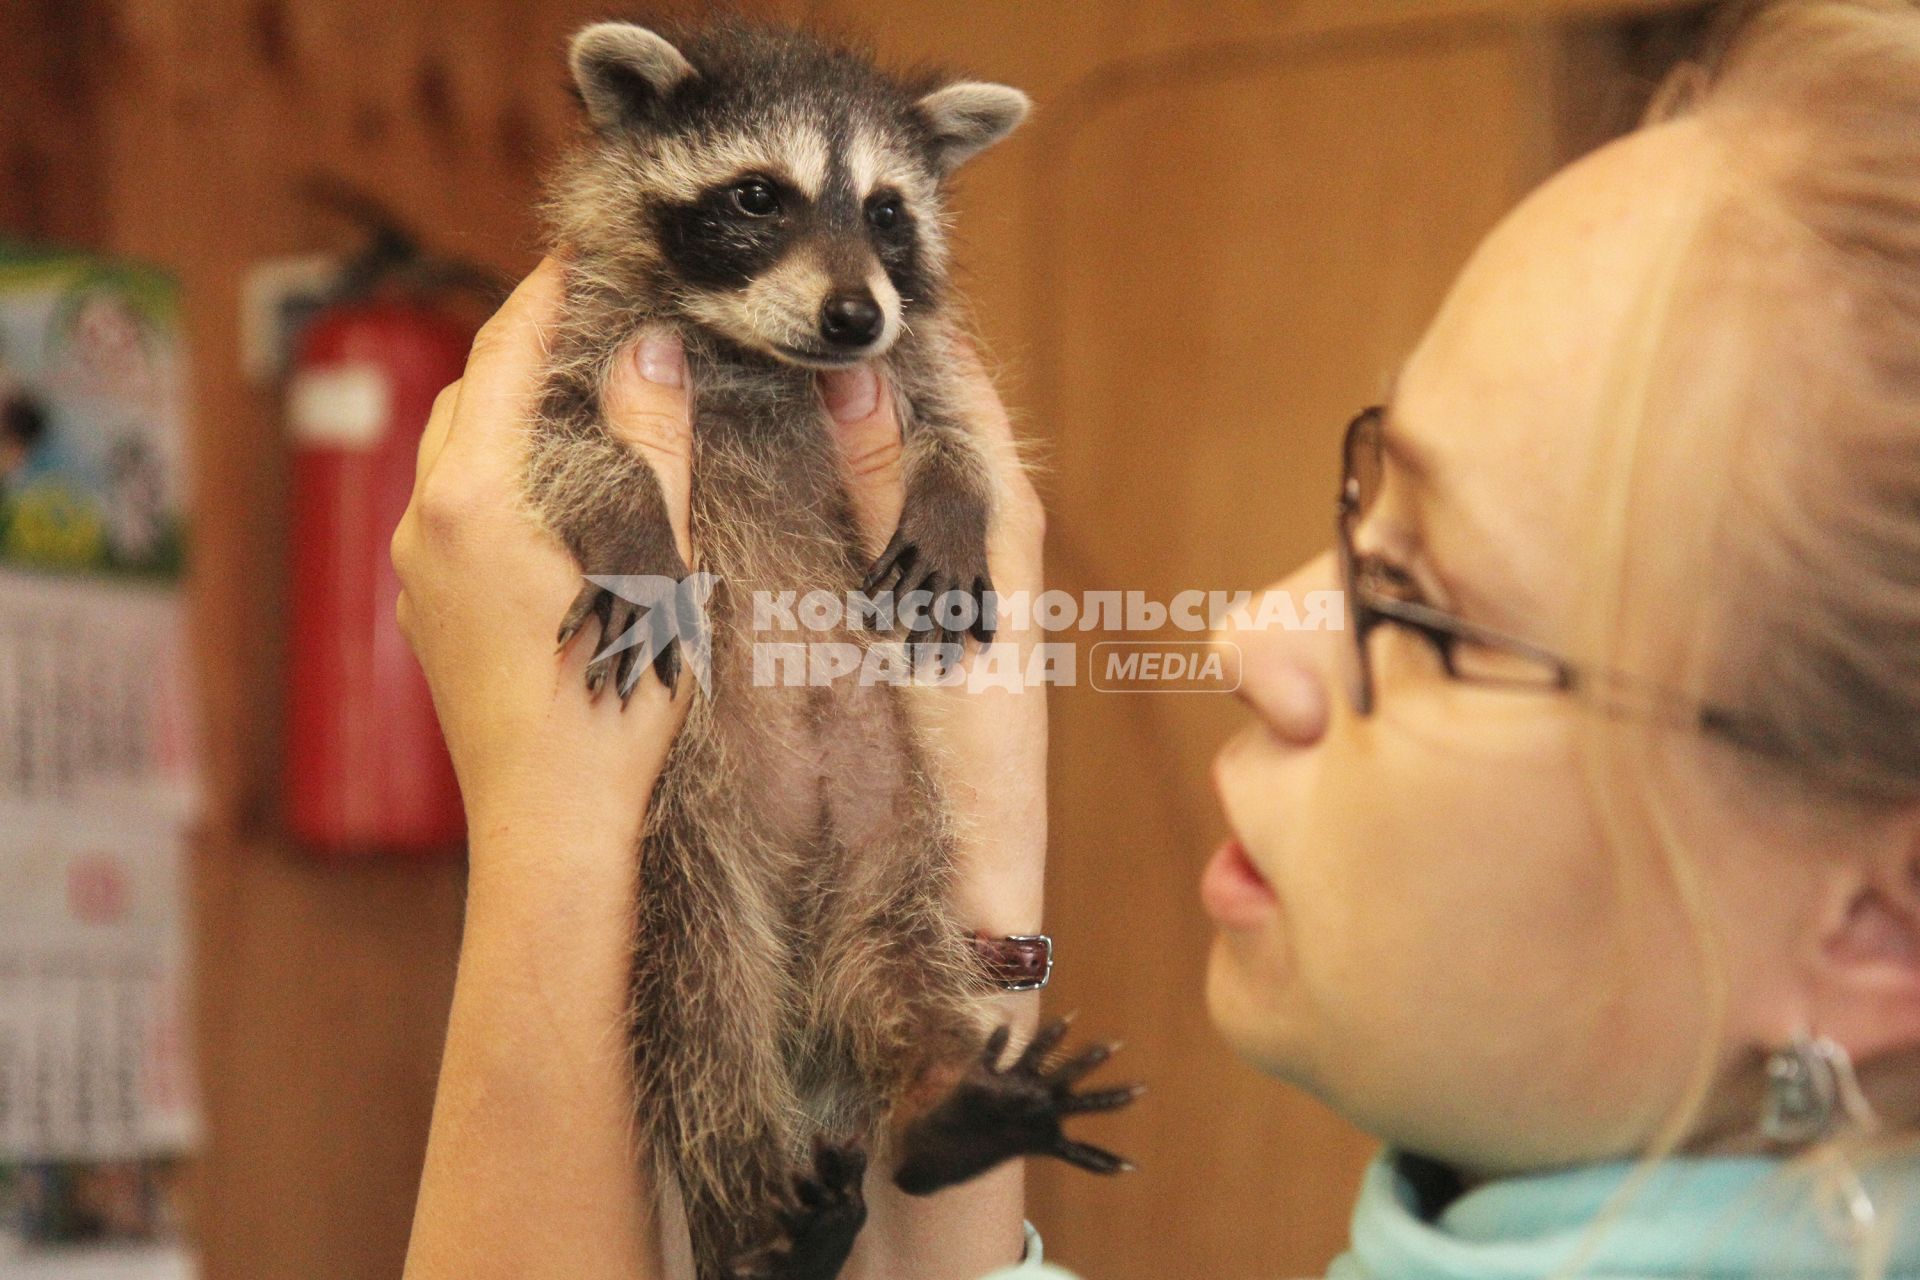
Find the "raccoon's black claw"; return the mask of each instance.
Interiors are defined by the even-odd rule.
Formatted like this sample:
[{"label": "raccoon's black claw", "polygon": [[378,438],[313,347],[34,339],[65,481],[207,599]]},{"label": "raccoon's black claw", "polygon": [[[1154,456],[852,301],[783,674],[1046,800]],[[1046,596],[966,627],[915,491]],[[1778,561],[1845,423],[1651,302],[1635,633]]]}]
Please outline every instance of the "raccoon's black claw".
[{"label": "raccoon's black claw", "polygon": [[665,643],[656,654],[653,663],[653,668],[657,677],[667,691],[670,699],[677,695],[681,663],[679,642],[677,638]]},{"label": "raccoon's black claw", "polygon": [[[939,679],[963,659],[969,636],[984,648],[992,642],[997,625],[992,581],[985,572],[951,571],[944,562],[946,558],[929,554],[903,531],[897,532],[862,584],[862,593],[870,599],[883,592],[892,598],[896,625],[903,625],[908,635],[908,657],[915,670],[930,663]],[[869,621],[886,615],[887,609],[876,607],[869,615]],[[958,625],[945,625],[946,618]]]},{"label": "raccoon's black claw", "polygon": [[[942,573],[930,574],[917,589],[927,592],[927,608],[915,613],[912,623],[916,631],[924,630],[927,639],[920,642],[935,660],[937,674],[944,678],[949,662],[956,666],[964,657],[968,637],[972,636],[983,648],[991,643],[995,632],[994,593],[991,581],[984,573],[965,578]],[[943,621],[943,615],[959,625],[948,626]]]},{"label": "raccoon's black claw", "polygon": [[1072,1090],[1075,1083],[1110,1058],[1118,1046],[1099,1043],[1049,1070],[1047,1061],[1065,1037],[1069,1023],[1061,1018],[1040,1029],[1012,1065],[1000,1067],[1011,1034],[1002,1026],[988,1037],[980,1060],[947,1098],[906,1127],[900,1138],[901,1155],[893,1180],[907,1194],[924,1195],[968,1180],[1017,1156],[1051,1156],[1099,1174],[1118,1174],[1134,1167],[1113,1152],[1066,1138],[1061,1121],[1072,1115],[1115,1110],[1131,1103],[1145,1091],[1142,1085],[1129,1085],[1079,1095]]},{"label": "raccoon's black claw", "polygon": [[971,590],[979,606],[974,624],[969,630],[980,646],[984,648],[992,643],[997,630],[996,597],[991,581],[984,575],[975,577]]},{"label": "raccoon's black claw", "polygon": [[578,633],[588,618],[595,615],[605,593],[592,583],[586,583],[579,592],[559,627],[556,642],[556,648],[564,649],[572,638]]},{"label": "raccoon's black claw", "polygon": [[832,1280],[839,1275],[868,1216],[862,1188],[868,1159],[857,1143],[836,1144],[815,1142],[813,1169],[796,1174],[788,1196],[773,1212],[781,1230],[776,1240],[735,1260],[729,1269],[729,1280]]},{"label": "raccoon's black claw", "polygon": [[[624,709],[650,666],[642,661],[645,646],[635,643],[614,656],[618,670],[617,691]],[[651,662],[651,668],[671,699],[676,697],[681,664],[678,638],[669,638],[658,649]]]},{"label": "raccoon's black claw", "polygon": [[1097,1174],[1109,1176],[1129,1171],[1134,1167],[1123,1158],[1100,1147],[1075,1141],[1066,1141],[1052,1153],[1063,1161]]},{"label": "raccoon's black claw", "polygon": [[[586,666],[585,682],[589,695],[596,700],[611,682],[624,708],[649,666],[641,660],[646,652],[646,643],[632,643],[615,651],[614,647],[636,626],[646,629],[666,620],[655,618],[652,610],[613,593],[591,582],[584,583],[557,631],[557,647],[564,649],[581,631],[589,619],[598,619],[600,649]],[[676,692],[681,665],[678,636],[667,636],[654,653],[651,667],[671,696]]]},{"label": "raccoon's black claw", "polygon": [[631,646],[615,651],[614,646],[623,639],[639,619],[640,611],[633,603],[604,592],[604,602],[598,610],[601,620],[600,649],[587,665],[586,678],[589,690],[597,697],[611,678],[623,701],[631,692],[630,671],[634,667],[637,647]]},{"label": "raccoon's black claw", "polygon": [[864,579],[861,588],[862,594],[870,596],[880,590],[894,578],[909,572],[918,553],[906,530],[902,528],[895,533]]}]

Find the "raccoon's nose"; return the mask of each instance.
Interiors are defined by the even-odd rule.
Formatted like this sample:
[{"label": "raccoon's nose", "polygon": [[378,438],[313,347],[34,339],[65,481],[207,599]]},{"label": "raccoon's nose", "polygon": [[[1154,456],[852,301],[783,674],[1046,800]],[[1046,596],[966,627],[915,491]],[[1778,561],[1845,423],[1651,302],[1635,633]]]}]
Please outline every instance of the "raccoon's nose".
[{"label": "raccoon's nose", "polygon": [[828,342],[836,346],[852,348],[868,345],[878,337],[884,325],[884,313],[868,293],[838,293],[828,299],[822,308],[821,331]]}]

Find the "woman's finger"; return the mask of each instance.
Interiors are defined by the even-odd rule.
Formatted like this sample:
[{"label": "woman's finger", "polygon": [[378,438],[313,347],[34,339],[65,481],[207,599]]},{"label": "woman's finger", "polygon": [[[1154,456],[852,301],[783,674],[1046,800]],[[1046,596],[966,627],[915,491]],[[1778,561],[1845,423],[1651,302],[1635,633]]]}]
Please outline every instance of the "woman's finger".
[{"label": "woman's finger", "polygon": [[603,395],[607,427],[614,436],[641,452],[657,475],[682,560],[691,563],[690,511],[692,451],[685,355],[679,336],[670,332],[650,330],[616,360]]},{"label": "woman's finger", "polygon": [[821,382],[822,397],[834,426],[845,481],[858,525],[871,553],[877,554],[885,547],[898,524],[904,504],[903,447],[896,397],[869,363],[823,375]]},{"label": "woman's finger", "polygon": [[526,428],[548,356],[548,336],[559,315],[563,294],[563,268],[557,259],[546,258],[527,276],[476,336],[461,384],[458,404],[436,458],[458,456],[461,466],[501,475],[516,473],[526,440]]},{"label": "woman's finger", "polygon": [[508,396],[531,387],[530,373],[537,373],[537,364],[530,368],[526,356],[545,357],[547,333],[559,314],[564,292],[564,265],[557,259],[548,256],[523,278],[476,336],[466,378],[469,385],[491,397]]},{"label": "woman's finger", "polygon": [[950,342],[950,356],[960,375],[960,385],[965,405],[974,414],[971,419],[986,437],[1013,441],[1011,425],[993,382],[977,349],[966,337],[955,335]]}]

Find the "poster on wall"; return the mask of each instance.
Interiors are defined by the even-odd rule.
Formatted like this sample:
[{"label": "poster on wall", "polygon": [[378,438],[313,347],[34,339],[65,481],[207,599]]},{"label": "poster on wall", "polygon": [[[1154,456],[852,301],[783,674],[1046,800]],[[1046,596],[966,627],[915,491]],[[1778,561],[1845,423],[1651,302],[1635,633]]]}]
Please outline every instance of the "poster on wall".
[{"label": "poster on wall", "polygon": [[0,246],[0,1275],[28,1280],[183,1280],[196,1274],[184,1238],[178,1172],[197,1139],[198,1118],[185,1023],[184,852],[197,786],[181,581],[186,554],[182,412],[184,393],[177,290],[169,276],[135,264]]}]

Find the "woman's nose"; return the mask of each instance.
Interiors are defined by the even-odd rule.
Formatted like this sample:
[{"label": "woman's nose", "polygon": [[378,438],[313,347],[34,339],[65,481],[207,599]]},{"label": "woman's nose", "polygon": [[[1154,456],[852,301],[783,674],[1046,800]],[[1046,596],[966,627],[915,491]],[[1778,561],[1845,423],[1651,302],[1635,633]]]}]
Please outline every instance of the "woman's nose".
[{"label": "woman's nose", "polygon": [[1344,609],[1340,607],[1332,555],[1313,561],[1281,583],[1255,594],[1246,610],[1229,619],[1212,638],[1216,646],[1237,648],[1241,683],[1236,695],[1281,738],[1293,745],[1310,745],[1324,736],[1330,719],[1332,691],[1337,679],[1337,643],[1344,638],[1333,629],[1344,624]]}]

